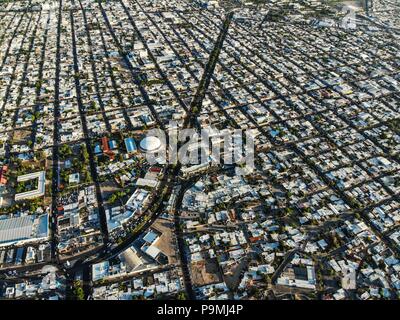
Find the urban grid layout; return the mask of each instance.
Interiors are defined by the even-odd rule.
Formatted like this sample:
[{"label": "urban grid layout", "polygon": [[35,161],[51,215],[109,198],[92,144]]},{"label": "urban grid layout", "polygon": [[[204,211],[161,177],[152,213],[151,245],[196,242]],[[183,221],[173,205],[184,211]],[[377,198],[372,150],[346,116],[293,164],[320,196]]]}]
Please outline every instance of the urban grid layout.
[{"label": "urban grid layout", "polygon": [[[0,0],[0,299],[75,300],[398,300],[400,296],[400,0],[349,1],[311,0]],[[221,160],[207,153],[206,161],[196,163],[163,161],[156,157],[165,146],[161,138],[148,132],[172,133],[191,128],[195,134],[177,143],[196,155],[200,148],[198,133],[209,129],[212,146],[222,146],[227,136],[240,138],[249,133],[253,140],[253,165],[222,160],[238,148],[220,148]]]}]

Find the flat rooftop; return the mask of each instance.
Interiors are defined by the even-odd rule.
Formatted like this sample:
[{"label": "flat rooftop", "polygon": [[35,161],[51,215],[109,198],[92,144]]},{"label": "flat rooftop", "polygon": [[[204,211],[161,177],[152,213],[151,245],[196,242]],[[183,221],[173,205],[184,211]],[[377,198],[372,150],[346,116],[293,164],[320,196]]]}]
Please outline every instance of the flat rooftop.
[{"label": "flat rooftop", "polygon": [[0,219],[0,245],[10,244],[21,241],[28,240],[32,240],[44,238],[48,236],[48,216],[49,215],[45,214],[38,217],[34,215],[19,217],[4,219]]}]

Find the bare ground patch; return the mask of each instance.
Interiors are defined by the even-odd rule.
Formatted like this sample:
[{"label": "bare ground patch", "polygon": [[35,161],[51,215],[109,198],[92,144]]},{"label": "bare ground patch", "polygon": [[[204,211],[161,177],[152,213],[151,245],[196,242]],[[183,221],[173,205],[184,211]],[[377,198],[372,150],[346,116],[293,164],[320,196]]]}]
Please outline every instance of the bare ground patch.
[{"label": "bare ground patch", "polygon": [[190,267],[191,269],[192,281],[193,285],[198,286],[202,286],[214,283],[218,283],[222,281],[222,278],[216,258],[211,258],[213,259],[208,259],[196,262],[191,263]]}]

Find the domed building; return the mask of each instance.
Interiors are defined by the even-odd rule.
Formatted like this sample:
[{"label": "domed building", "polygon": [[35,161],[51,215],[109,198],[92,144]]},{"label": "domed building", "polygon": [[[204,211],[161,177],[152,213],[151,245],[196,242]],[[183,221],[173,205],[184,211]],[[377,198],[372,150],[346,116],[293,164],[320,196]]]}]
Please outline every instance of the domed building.
[{"label": "domed building", "polygon": [[154,136],[148,136],[150,137],[146,137],[140,141],[140,149],[144,152],[155,152],[160,149],[161,145],[161,143],[160,139]]}]

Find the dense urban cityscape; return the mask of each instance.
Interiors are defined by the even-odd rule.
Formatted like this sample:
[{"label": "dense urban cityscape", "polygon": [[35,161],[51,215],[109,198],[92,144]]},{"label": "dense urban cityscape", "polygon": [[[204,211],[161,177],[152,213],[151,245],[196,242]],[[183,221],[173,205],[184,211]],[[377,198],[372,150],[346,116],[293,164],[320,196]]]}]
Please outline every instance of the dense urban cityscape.
[{"label": "dense urban cityscape", "polygon": [[[299,0],[18,0],[0,0],[0,299],[8,300],[346,300],[399,300],[400,294],[400,0],[347,1]],[[197,132],[208,129],[212,146],[222,146],[227,136],[253,138],[252,166],[220,160],[206,151],[206,160],[197,164],[164,161],[158,156],[165,142],[148,132],[160,131],[170,133],[191,128],[195,134],[186,137],[187,151],[196,155],[200,148]],[[222,156],[238,150],[221,148]],[[158,159],[150,162],[149,154]]]}]

